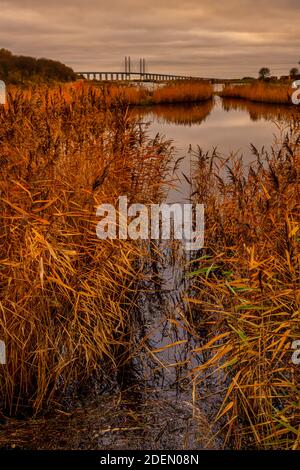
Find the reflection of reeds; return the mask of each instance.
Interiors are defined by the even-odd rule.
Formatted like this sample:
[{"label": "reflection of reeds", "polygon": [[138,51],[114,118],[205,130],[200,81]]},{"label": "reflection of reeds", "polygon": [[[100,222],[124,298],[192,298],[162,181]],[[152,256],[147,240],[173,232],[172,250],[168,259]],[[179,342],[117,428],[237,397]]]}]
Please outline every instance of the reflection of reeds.
[{"label": "reflection of reeds", "polygon": [[[14,90],[8,95],[8,107],[0,109],[1,148],[0,169],[0,220],[1,224],[0,275],[1,292],[0,305],[0,339],[5,341],[7,348],[7,365],[0,368],[0,404],[7,410],[13,411],[25,405],[30,409],[37,410],[48,401],[73,391],[88,379],[106,370],[116,368],[120,354],[126,349],[128,325],[141,270],[136,261],[141,255],[141,248],[127,240],[99,240],[96,236],[96,207],[102,203],[114,203],[119,195],[127,195],[130,200],[141,202],[158,199],[170,147],[158,139],[151,141],[128,114],[120,98],[110,99],[98,89],[74,86],[59,88],[37,88],[22,92]],[[119,99],[119,108],[113,103]]]},{"label": "reflection of reeds", "polygon": [[[299,403],[300,397],[299,388],[300,368],[292,363],[292,341],[300,339],[300,298],[299,294],[300,276],[299,232],[300,228],[300,124],[296,122],[286,136],[279,139],[271,153],[262,155],[253,147],[257,160],[246,172],[240,159],[221,160],[215,155],[211,157],[200,152],[196,172],[196,190],[199,201],[205,204],[206,241],[203,256],[196,261],[195,275],[195,298],[189,300],[199,313],[199,321],[207,325],[209,333],[206,344],[197,351],[206,351],[206,363],[194,370],[199,382],[204,371],[223,371],[227,392],[218,416],[227,428],[227,438],[233,438],[234,448],[244,448],[250,446],[262,449],[300,449],[299,434],[300,418]],[[225,168],[228,174],[224,177]]]},{"label": "reflection of reeds", "polygon": [[226,85],[220,93],[220,96],[224,97],[245,99],[257,102],[262,102],[284,104],[291,104],[291,98],[293,91],[291,87],[287,85],[279,85],[271,84],[257,81],[250,84],[238,85]]},{"label": "reflection of reeds", "polygon": [[134,114],[140,117],[155,116],[158,121],[162,123],[172,123],[179,125],[190,126],[194,124],[200,124],[205,120],[212,110],[213,106],[213,100],[209,100],[199,104],[185,105],[157,105],[150,107],[139,108],[135,108]]},{"label": "reflection of reeds", "polygon": [[297,107],[288,107],[285,105],[266,103],[261,103],[253,102],[245,100],[233,99],[224,97],[222,100],[222,105],[224,110],[228,111],[233,110],[242,110],[248,112],[252,121],[264,120],[277,121],[289,121],[295,116],[299,115],[299,111]]}]

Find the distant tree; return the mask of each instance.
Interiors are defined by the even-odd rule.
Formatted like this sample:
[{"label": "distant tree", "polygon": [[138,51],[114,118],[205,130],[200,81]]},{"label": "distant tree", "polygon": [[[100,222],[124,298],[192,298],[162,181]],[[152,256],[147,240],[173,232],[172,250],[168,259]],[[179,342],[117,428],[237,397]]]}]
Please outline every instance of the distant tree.
[{"label": "distant tree", "polygon": [[4,80],[7,83],[17,83],[15,84],[26,82],[48,82],[55,81],[64,82],[76,80],[76,75],[73,70],[60,62],[44,58],[40,59],[24,56],[16,56],[6,49],[0,49],[0,79]]},{"label": "distant tree", "polygon": [[0,48],[0,58],[11,58],[12,56],[12,52],[4,48]]},{"label": "distant tree", "polygon": [[298,74],[299,76],[299,69],[295,67],[293,67],[290,71],[289,73],[291,78],[295,78]]},{"label": "distant tree", "polygon": [[270,69],[266,67],[262,67],[259,71],[259,78],[261,79],[265,79],[270,76]]}]

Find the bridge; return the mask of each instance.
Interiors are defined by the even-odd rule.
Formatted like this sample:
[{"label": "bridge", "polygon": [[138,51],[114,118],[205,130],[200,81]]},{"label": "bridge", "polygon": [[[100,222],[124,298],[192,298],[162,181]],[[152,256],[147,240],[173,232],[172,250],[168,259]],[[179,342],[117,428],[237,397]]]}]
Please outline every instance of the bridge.
[{"label": "bridge", "polygon": [[107,81],[137,81],[158,82],[162,82],[184,80],[205,80],[205,79],[198,77],[175,75],[169,75],[158,73],[132,72],[93,72],[78,72],[76,73],[79,78],[84,78],[88,80]]},{"label": "bridge", "polygon": [[125,56],[125,67],[124,71],[120,72],[77,72],[77,76],[88,80],[109,81],[135,81],[158,82],[163,82],[183,80],[204,80],[203,78],[197,77],[176,75],[172,74],[150,73],[146,72],[146,61],[143,57],[139,59],[139,71],[132,71],[132,62],[130,56]]}]

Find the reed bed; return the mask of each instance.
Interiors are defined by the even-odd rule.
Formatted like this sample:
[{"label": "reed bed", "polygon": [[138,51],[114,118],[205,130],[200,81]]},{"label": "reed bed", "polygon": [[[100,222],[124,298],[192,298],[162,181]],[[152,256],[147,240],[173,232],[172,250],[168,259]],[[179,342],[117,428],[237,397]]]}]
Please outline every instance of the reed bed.
[{"label": "reed bed", "polygon": [[250,84],[238,85],[225,85],[223,89],[219,94],[223,97],[244,99],[256,102],[274,103],[279,104],[284,104],[291,105],[292,103],[291,97],[294,91],[291,86],[282,84],[280,85],[267,83],[259,81],[256,81]]},{"label": "reed bed", "polygon": [[165,86],[156,88],[152,94],[152,101],[154,104],[173,103],[181,103],[185,102],[189,103],[205,101],[211,99],[213,95],[213,86],[209,82],[195,81],[185,81],[183,82],[176,82],[173,84],[171,83]]},{"label": "reed bed", "polygon": [[195,179],[196,200],[205,204],[206,238],[204,250],[194,264],[194,295],[188,300],[194,312],[195,323],[208,333],[203,345],[196,350],[197,354],[203,353],[204,363],[194,369],[195,382],[199,383],[209,375],[222,377],[225,390],[223,403],[216,418],[225,436],[225,445],[239,449],[243,448],[270,449],[300,449],[300,366],[292,362],[292,342],[300,339],[300,159],[300,129],[298,120],[288,129],[281,129],[272,150],[260,152],[253,147],[254,161],[247,170],[239,157],[222,158],[215,153],[211,155],[199,151]]},{"label": "reed bed", "polygon": [[99,240],[96,235],[96,208],[102,203],[115,203],[119,195],[127,195],[130,202],[156,201],[160,197],[163,178],[170,152],[170,144],[159,139],[150,140],[128,111],[122,96],[112,96],[102,90],[76,84],[59,87],[37,87],[21,91],[13,88],[9,91],[7,107],[0,108],[0,238],[0,339],[6,343],[7,364],[0,366],[0,406],[6,413],[37,412],[46,406],[74,393],[94,380],[101,386],[107,373],[111,378],[117,370],[119,361],[128,353],[130,342],[130,323],[139,281],[143,275],[143,259],[148,256],[137,243],[129,240]]},{"label": "reed bed", "polygon": [[150,91],[146,87],[135,85],[117,85],[114,84],[110,85],[103,85],[101,90],[105,90],[110,99],[117,100],[121,99],[125,103],[130,106],[141,106],[149,103],[150,97]]},{"label": "reed bed", "polygon": [[183,82],[176,82],[150,89],[143,86],[133,85],[102,85],[101,88],[106,91],[104,92],[113,99],[122,97],[122,100],[130,106],[144,106],[158,104],[194,103],[206,101],[212,99],[213,93],[213,88],[211,84],[207,82],[201,82],[185,81]]}]

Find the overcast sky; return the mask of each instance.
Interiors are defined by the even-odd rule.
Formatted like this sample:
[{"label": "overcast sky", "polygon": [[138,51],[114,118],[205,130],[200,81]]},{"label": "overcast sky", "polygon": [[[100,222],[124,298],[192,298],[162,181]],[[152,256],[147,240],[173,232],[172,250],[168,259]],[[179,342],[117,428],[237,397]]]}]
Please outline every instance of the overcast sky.
[{"label": "overcast sky", "polygon": [[130,55],[137,70],[140,56],[147,58],[147,71],[154,72],[223,77],[255,75],[261,66],[269,66],[274,75],[287,74],[290,68],[297,65],[300,60],[300,0],[154,0],[148,1],[140,0],[0,0],[0,48],[5,47],[18,54],[57,59],[71,66],[77,71],[122,71],[125,55]]}]

